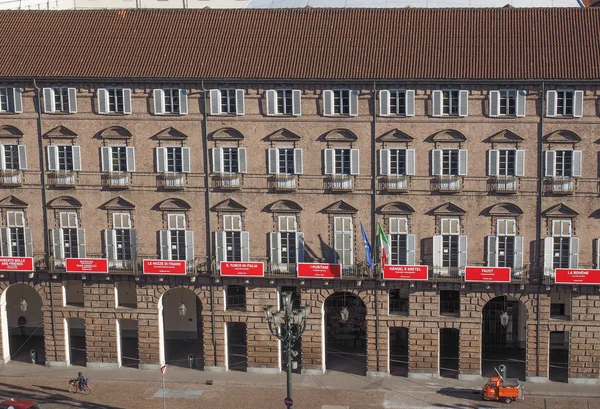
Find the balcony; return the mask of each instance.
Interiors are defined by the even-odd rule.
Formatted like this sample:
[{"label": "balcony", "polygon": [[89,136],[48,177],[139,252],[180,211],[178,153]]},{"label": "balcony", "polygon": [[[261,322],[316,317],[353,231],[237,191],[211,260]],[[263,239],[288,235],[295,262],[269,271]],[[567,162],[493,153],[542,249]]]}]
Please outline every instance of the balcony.
[{"label": "balcony", "polygon": [[77,172],[69,171],[54,171],[48,173],[48,184],[55,187],[62,188],[74,188],[77,184]]},{"label": "balcony", "polygon": [[216,174],[212,176],[212,186],[219,189],[234,190],[242,188],[243,182],[242,175],[233,173],[231,174],[224,173],[220,174]]},{"label": "balcony", "polygon": [[292,264],[284,263],[267,263],[268,268],[266,272],[266,275],[274,277],[289,278],[293,278],[297,277],[297,264],[293,263]]},{"label": "balcony", "polygon": [[464,268],[456,267],[428,266],[431,272],[430,275],[432,281],[448,281],[452,282],[463,281],[465,272]]},{"label": "balcony", "polygon": [[544,179],[544,189],[545,193],[549,194],[566,195],[573,194],[575,190],[575,178],[571,177],[552,177]]},{"label": "balcony", "polygon": [[125,189],[129,188],[130,184],[130,174],[127,172],[110,172],[102,175],[103,186],[107,188],[116,189]]},{"label": "balcony", "polygon": [[118,274],[136,274],[138,271],[142,271],[136,260],[109,260],[109,273]]},{"label": "balcony", "polygon": [[278,191],[286,191],[295,190],[297,186],[297,179],[296,175],[284,174],[280,174],[276,175],[272,175],[270,179],[270,185],[271,189]]},{"label": "balcony", "polygon": [[157,181],[159,186],[166,190],[181,190],[185,188],[186,177],[184,173],[164,173],[159,175]]},{"label": "balcony", "polygon": [[22,185],[23,173],[21,170],[0,170],[0,183],[2,186],[13,187]]},{"label": "balcony", "polygon": [[512,194],[518,192],[518,178],[515,176],[496,176],[488,179],[488,191],[500,194]]},{"label": "balcony", "polygon": [[462,177],[453,175],[446,176],[437,176],[433,181],[432,190],[443,193],[453,193],[460,192],[462,188]]},{"label": "balcony", "polygon": [[382,177],[379,181],[379,187],[381,191],[385,191],[397,193],[406,192],[409,190],[409,185],[410,177],[403,175],[389,175]]},{"label": "balcony", "polygon": [[351,191],[353,188],[353,175],[330,175],[325,181],[325,189],[331,191]]}]

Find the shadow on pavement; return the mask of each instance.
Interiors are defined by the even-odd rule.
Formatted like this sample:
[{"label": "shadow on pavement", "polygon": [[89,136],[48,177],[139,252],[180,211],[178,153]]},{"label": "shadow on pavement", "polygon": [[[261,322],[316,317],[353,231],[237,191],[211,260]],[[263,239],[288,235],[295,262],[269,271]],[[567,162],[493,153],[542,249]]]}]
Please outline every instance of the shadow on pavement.
[{"label": "shadow on pavement", "polygon": [[470,400],[480,402],[485,402],[481,397],[481,391],[476,389],[461,388],[445,387],[447,388],[442,388],[437,391],[438,394],[446,396],[449,396],[462,399]]}]

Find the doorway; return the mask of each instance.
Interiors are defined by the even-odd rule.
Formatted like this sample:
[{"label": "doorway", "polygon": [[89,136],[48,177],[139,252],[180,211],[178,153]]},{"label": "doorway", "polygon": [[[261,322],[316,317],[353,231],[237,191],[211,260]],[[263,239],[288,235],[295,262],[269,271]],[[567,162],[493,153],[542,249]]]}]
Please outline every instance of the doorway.
[{"label": "doorway", "polygon": [[87,362],[86,344],[85,335],[86,328],[85,327],[85,320],[81,318],[70,318],[66,320],[67,329],[66,336],[68,340],[69,360],[71,365],[81,366],[85,366]]},{"label": "doorway", "polygon": [[389,328],[389,359],[390,375],[407,377],[409,367],[408,363],[409,355],[408,328],[400,327]]},{"label": "doorway", "polygon": [[440,376],[451,378],[458,378],[459,370],[459,360],[460,338],[459,329],[451,328],[440,328],[439,339],[440,344],[439,351],[439,368]]},{"label": "doorway", "polygon": [[138,323],[136,320],[128,319],[117,319],[117,326],[119,339],[118,340],[119,362],[120,366],[137,368],[139,365],[139,342]]},{"label": "doorway", "polygon": [[565,331],[551,331],[550,336],[549,363],[549,378],[551,381],[562,382],[568,382],[569,358],[569,332]]},{"label": "doorway", "polygon": [[237,323],[231,322],[226,324],[227,326],[227,349],[228,369],[235,371],[247,371],[248,364],[247,343],[247,334],[246,325],[243,323]]}]

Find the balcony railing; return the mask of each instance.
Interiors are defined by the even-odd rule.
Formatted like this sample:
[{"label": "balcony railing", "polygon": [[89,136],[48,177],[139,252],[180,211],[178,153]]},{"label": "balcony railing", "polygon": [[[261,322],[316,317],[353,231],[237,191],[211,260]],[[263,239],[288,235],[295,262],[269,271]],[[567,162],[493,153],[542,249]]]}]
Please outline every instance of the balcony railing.
[{"label": "balcony railing", "polygon": [[297,264],[293,263],[268,263],[267,265],[268,267],[265,273],[266,275],[276,277],[297,277]]},{"label": "balcony railing", "polygon": [[335,191],[351,191],[353,188],[353,175],[329,175],[325,181],[325,189]]},{"label": "balcony railing", "polygon": [[270,179],[271,187],[272,189],[281,191],[290,190],[295,190],[297,186],[297,179],[296,175],[284,174],[280,174],[276,175],[272,175]]},{"label": "balcony railing", "polygon": [[177,190],[184,189],[185,187],[186,178],[184,173],[164,173],[158,176],[158,180],[159,186],[167,190]]},{"label": "balcony railing", "polygon": [[128,274],[135,274],[139,271],[141,271],[140,267],[138,264],[137,260],[109,260],[109,273]]},{"label": "balcony railing", "polygon": [[69,171],[54,171],[48,173],[48,184],[57,187],[71,188],[77,186],[77,172]]},{"label": "balcony railing", "polygon": [[433,185],[433,190],[440,192],[452,193],[461,191],[462,187],[462,177],[453,175],[449,175],[447,176],[438,176],[434,178]]},{"label": "balcony railing", "polygon": [[379,181],[380,190],[384,191],[397,192],[407,192],[409,189],[409,185],[410,177],[403,175],[388,175],[382,177]]},{"label": "balcony railing", "polygon": [[571,177],[551,177],[545,179],[544,182],[545,192],[553,194],[570,194],[574,193],[575,189],[575,178]]},{"label": "balcony railing", "polygon": [[21,170],[0,170],[0,184],[4,186],[22,186],[22,176],[23,174]]},{"label": "balcony railing", "polygon": [[103,185],[108,188],[120,189],[124,189],[130,187],[130,174],[127,172],[110,172],[102,175]]},{"label": "balcony railing", "polygon": [[216,188],[223,189],[240,189],[243,184],[242,174],[228,174],[224,173],[222,174],[216,174],[212,176],[212,186]]},{"label": "balcony railing", "polygon": [[429,266],[430,274],[430,279],[433,281],[463,281],[465,269],[460,267],[451,267],[433,266]]},{"label": "balcony railing", "polygon": [[515,193],[518,191],[518,178],[515,176],[496,176],[488,179],[488,191],[502,194],[500,193],[508,193],[506,194]]}]

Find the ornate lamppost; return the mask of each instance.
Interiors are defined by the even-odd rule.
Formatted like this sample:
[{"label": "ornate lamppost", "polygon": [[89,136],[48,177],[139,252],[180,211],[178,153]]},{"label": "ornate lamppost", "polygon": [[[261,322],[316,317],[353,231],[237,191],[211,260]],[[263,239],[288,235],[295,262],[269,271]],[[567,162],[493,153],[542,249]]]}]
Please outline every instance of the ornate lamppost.
[{"label": "ornate lamppost", "polygon": [[307,306],[303,306],[300,310],[293,310],[292,297],[292,292],[282,292],[282,299],[283,309],[277,312],[273,306],[268,306],[264,308],[265,314],[269,327],[270,332],[281,341],[284,349],[285,362],[287,371],[287,397],[292,399],[292,356],[297,356],[297,351],[292,350],[294,344],[302,335],[306,327]]}]

